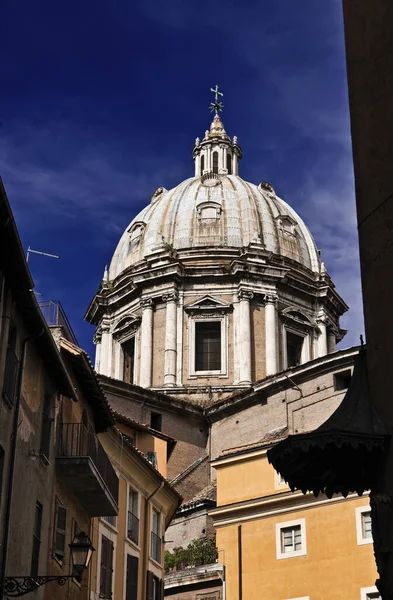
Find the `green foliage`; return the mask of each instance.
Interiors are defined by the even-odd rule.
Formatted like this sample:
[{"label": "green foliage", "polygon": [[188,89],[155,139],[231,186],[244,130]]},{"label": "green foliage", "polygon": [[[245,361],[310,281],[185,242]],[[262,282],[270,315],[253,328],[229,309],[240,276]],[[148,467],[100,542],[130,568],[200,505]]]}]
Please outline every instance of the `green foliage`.
[{"label": "green foliage", "polygon": [[186,548],[174,548],[173,552],[167,551],[165,553],[165,572],[176,570],[180,570],[185,568],[211,564],[217,561],[218,555],[216,547],[216,540],[214,536],[210,538],[203,538],[192,540]]}]

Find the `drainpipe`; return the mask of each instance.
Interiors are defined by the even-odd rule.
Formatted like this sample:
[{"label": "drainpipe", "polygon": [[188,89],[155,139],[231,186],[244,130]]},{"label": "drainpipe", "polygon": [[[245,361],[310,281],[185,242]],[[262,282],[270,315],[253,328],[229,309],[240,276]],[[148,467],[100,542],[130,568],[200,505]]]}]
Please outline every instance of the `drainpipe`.
[{"label": "drainpipe", "polygon": [[2,554],[0,566],[0,600],[4,599],[4,588],[6,573],[8,549],[8,544],[10,528],[10,522],[13,486],[15,467],[19,418],[22,384],[23,381],[24,367],[27,343],[30,341],[39,337],[44,333],[44,328],[39,335],[25,338],[22,343],[21,359],[17,377],[17,383],[14,413],[12,433],[11,436],[11,452],[9,461],[8,480],[7,492],[5,504],[5,509],[4,528],[2,542]]},{"label": "drainpipe", "polygon": [[145,598],[147,593],[147,576],[146,578],[149,555],[150,537],[148,528],[149,518],[149,503],[152,498],[160,491],[161,491],[165,484],[165,481],[161,481],[160,485],[147,497],[145,501],[144,524],[144,529],[145,545],[143,553],[143,571],[144,576],[142,597]]}]

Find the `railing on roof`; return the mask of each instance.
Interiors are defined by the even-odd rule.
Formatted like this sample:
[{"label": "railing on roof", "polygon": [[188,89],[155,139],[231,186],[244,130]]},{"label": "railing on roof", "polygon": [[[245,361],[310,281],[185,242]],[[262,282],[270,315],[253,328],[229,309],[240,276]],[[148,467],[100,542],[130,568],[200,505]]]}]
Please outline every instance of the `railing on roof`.
[{"label": "railing on roof", "polygon": [[70,324],[63,308],[60,301],[47,300],[49,301],[43,301],[38,303],[46,321],[49,326],[59,326],[64,328],[68,334],[72,342],[78,345],[78,342]]}]

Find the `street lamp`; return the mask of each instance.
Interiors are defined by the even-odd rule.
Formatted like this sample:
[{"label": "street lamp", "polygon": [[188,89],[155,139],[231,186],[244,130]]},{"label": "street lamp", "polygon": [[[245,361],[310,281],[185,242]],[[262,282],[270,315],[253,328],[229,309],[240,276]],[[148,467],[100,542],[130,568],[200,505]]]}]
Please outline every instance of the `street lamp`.
[{"label": "street lamp", "polygon": [[82,531],[77,534],[69,545],[71,553],[73,570],[73,574],[66,576],[27,576],[5,577],[4,590],[4,594],[10,597],[19,597],[29,593],[49,582],[55,581],[62,586],[71,578],[81,576],[84,570],[88,568],[92,555],[95,550],[89,537],[85,532]]}]

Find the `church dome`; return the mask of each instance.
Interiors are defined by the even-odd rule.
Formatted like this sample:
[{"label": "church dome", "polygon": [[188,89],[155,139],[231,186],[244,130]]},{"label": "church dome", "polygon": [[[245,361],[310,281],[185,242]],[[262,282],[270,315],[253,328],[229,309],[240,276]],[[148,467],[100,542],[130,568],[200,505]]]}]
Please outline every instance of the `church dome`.
[{"label": "church dome", "polygon": [[211,107],[216,113],[202,139],[197,138],[192,151],[195,169],[194,175],[168,191],[161,187],[154,192],[148,204],[132,221],[122,236],[100,286],[87,311],[86,318],[96,325],[96,369],[99,373],[147,388],[167,390],[186,401],[192,393],[198,402],[212,402],[267,376],[333,352],[344,333],[339,326],[339,318],[347,309],[322,263],[310,232],[293,208],[277,196],[272,186],[265,181],[255,185],[244,180],[238,175],[242,151],[237,138],[228,136],[218,113],[222,108],[216,85],[216,100]]},{"label": "church dome", "polygon": [[235,174],[207,172],[185,180],[169,191],[161,187],[154,193],[150,203],[134,219],[121,237],[110,266],[109,279],[113,280],[127,268],[135,265],[161,248],[171,248],[178,252],[199,248],[225,248],[237,251],[254,243],[266,251],[298,263],[314,272],[320,272],[320,260],[313,238],[303,221],[291,207],[276,195],[271,185],[266,182],[256,185],[245,181]]}]

